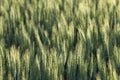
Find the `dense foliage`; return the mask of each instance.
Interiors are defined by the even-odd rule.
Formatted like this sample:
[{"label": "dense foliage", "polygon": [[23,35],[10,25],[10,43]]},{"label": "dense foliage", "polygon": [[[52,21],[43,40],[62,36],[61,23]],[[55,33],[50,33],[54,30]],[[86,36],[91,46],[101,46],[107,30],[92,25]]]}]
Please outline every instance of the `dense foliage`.
[{"label": "dense foliage", "polygon": [[120,4],[119,0],[0,0],[0,80],[120,80],[120,13]]}]

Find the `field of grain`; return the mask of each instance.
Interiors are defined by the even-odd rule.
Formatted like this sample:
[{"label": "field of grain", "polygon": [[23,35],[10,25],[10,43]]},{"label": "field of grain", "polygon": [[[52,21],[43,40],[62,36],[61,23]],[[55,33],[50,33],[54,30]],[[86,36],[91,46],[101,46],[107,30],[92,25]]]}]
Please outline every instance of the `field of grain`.
[{"label": "field of grain", "polygon": [[120,80],[120,13],[120,0],[0,0],[0,80]]}]

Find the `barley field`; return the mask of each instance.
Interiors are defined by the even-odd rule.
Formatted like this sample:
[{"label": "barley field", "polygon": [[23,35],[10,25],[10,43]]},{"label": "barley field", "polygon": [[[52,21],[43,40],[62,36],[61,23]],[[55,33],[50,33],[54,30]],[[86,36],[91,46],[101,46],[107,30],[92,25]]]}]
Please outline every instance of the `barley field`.
[{"label": "barley field", "polygon": [[120,80],[120,0],[0,0],[0,80]]}]

